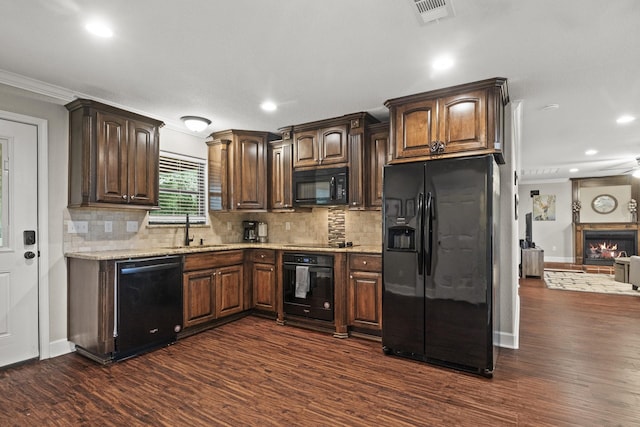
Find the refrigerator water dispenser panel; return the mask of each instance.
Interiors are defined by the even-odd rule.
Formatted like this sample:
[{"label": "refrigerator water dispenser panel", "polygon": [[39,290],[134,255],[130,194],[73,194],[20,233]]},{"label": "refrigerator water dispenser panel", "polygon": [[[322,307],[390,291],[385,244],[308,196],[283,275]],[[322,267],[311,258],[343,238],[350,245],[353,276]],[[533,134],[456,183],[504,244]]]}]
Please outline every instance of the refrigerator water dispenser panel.
[{"label": "refrigerator water dispenser panel", "polygon": [[387,246],[389,250],[406,251],[415,251],[415,229],[407,226],[397,226],[388,228],[388,239]]}]

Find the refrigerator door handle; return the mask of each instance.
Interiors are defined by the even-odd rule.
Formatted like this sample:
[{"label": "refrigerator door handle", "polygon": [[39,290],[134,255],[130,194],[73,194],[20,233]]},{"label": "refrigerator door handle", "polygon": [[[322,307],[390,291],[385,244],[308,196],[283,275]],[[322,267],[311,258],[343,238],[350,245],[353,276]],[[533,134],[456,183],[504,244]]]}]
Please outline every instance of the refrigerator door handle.
[{"label": "refrigerator door handle", "polygon": [[432,271],[432,263],[433,241],[433,220],[435,216],[435,211],[433,203],[434,203],[434,199],[431,192],[428,192],[427,196],[426,209],[428,216],[427,224],[428,230],[427,232],[428,234],[426,254],[427,259],[426,262],[426,271],[428,276],[430,276]]},{"label": "refrigerator door handle", "polygon": [[418,230],[418,254],[417,252],[418,260],[418,275],[424,275],[424,227],[425,223],[424,221],[425,217],[424,200],[424,193],[419,193],[418,198],[418,222],[417,226]]}]

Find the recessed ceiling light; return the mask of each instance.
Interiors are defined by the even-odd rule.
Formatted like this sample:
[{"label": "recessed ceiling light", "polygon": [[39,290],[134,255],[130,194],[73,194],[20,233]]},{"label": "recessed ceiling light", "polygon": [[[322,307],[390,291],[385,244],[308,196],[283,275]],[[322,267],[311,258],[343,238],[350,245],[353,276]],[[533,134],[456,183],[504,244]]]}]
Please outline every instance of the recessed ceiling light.
[{"label": "recessed ceiling light", "polygon": [[109,38],[113,36],[113,31],[107,25],[102,22],[94,21],[89,23],[85,25],[86,30],[95,35],[101,37],[105,38]]},{"label": "recessed ceiling light", "polygon": [[573,173],[577,172],[580,170],[577,168],[572,168],[568,170],[570,171],[568,172]]},{"label": "recessed ceiling light", "polygon": [[589,156],[590,156],[594,155],[598,153],[598,151],[594,149],[590,149],[586,151],[585,150],[585,154]]},{"label": "recessed ceiling light", "polygon": [[620,124],[624,124],[629,123],[635,120],[635,117],[634,117],[630,115],[623,115],[616,120],[616,122]]},{"label": "recessed ceiling light", "polygon": [[452,58],[448,56],[444,56],[437,58],[433,61],[432,66],[434,69],[439,70],[446,70],[450,68],[454,65],[454,62]]},{"label": "recessed ceiling light", "polygon": [[270,112],[273,111],[277,110],[277,106],[274,102],[270,101],[264,101],[260,106],[262,110]]}]

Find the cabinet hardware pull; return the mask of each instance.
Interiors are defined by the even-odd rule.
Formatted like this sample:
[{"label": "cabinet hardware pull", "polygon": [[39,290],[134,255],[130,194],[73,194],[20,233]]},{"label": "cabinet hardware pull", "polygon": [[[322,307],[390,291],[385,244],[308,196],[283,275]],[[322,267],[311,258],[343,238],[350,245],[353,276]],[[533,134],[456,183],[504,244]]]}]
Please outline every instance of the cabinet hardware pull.
[{"label": "cabinet hardware pull", "polygon": [[270,271],[272,272],[275,270],[272,268],[270,268]]},{"label": "cabinet hardware pull", "polygon": [[125,201],[127,199],[127,195],[125,194],[126,195],[122,195],[122,197]]},{"label": "cabinet hardware pull", "polygon": [[266,256],[263,254],[261,254],[260,257],[263,258]]},{"label": "cabinet hardware pull", "polygon": [[350,275],[350,279],[353,279],[353,275]]},{"label": "cabinet hardware pull", "polygon": [[367,261],[363,261],[363,264],[366,265],[367,265]]}]

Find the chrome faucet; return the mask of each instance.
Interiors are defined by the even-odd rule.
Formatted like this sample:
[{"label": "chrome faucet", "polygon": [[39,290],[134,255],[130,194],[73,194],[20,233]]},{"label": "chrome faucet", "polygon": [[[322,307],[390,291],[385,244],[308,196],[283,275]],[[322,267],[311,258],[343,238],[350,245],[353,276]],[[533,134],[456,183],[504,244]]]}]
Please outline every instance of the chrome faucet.
[{"label": "chrome faucet", "polygon": [[189,218],[189,214],[186,214],[185,232],[185,236],[184,245],[189,247],[190,243],[194,240],[193,236],[192,238],[189,238],[189,225],[190,227]]}]

